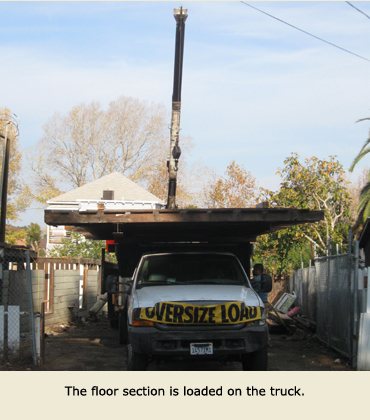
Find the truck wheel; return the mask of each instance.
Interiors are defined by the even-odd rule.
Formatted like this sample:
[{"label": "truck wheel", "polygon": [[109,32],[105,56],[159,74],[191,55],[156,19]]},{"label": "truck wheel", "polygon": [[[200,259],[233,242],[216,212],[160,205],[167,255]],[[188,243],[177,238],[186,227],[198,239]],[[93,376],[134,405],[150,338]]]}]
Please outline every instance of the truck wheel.
[{"label": "truck wheel", "polygon": [[242,354],[241,359],[244,372],[245,371],[266,371],[268,362],[268,351],[267,346],[265,346],[259,350],[255,352],[250,353]]},{"label": "truck wheel", "polygon": [[147,355],[138,353],[132,351],[132,347],[130,343],[127,347],[128,351],[128,370],[131,371],[147,371],[148,359]]},{"label": "truck wheel", "polygon": [[129,340],[128,337],[127,318],[127,312],[126,310],[122,310],[119,314],[119,343],[122,344],[127,344]]}]

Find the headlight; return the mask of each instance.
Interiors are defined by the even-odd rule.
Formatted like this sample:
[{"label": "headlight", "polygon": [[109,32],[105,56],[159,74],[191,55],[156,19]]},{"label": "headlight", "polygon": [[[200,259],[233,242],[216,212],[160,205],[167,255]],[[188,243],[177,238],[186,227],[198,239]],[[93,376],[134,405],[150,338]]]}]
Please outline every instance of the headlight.
[{"label": "headlight", "polygon": [[262,317],[262,318],[255,321],[250,322],[246,325],[251,326],[262,326],[266,325],[266,315],[264,311],[263,310]]},{"label": "headlight", "polygon": [[266,319],[264,318],[257,320],[250,323],[251,326],[262,326],[266,325]]}]

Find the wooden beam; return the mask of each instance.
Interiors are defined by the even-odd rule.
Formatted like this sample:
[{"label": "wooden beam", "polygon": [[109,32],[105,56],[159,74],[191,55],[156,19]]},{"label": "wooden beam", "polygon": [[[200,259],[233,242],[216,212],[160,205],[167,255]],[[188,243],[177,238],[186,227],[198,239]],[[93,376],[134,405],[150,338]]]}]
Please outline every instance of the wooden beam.
[{"label": "wooden beam", "polygon": [[293,221],[301,223],[313,222],[323,220],[323,212],[319,211],[315,211],[291,209],[265,209],[249,208],[247,209],[203,209],[181,210],[154,210],[110,212],[99,211],[93,214],[80,213],[77,211],[68,211],[45,210],[45,222],[50,225],[74,225],[97,223],[95,224],[118,223],[180,223],[188,222],[195,223],[228,222],[240,222],[265,221],[276,222]]},{"label": "wooden beam", "polygon": [[277,230],[297,224],[310,223],[323,220],[323,212],[293,209],[267,208],[244,208],[242,209],[213,209],[139,210],[107,212],[100,210],[94,214],[79,213],[78,211],[67,211],[45,210],[45,222],[50,225],[69,225],[91,239],[111,239],[118,234],[123,235],[125,243],[143,241],[174,241],[198,241],[209,240],[213,241],[246,242],[253,240],[259,235]]}]

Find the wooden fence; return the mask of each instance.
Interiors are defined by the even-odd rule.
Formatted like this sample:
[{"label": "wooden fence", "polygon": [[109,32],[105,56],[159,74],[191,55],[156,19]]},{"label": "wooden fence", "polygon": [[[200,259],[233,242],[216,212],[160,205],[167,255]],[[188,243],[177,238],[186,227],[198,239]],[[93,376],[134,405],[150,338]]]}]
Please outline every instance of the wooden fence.
[{"label": "wooden fence", "polygon": [[77,317],[82,317],[87,315],[89,310],[100,296],[101,260],[56,258],[38,258],[31,263],[31,273],[33,294],[34,308],[35,312],[41,312],[41,304],[45,301],[45,326],[67,322]]}]

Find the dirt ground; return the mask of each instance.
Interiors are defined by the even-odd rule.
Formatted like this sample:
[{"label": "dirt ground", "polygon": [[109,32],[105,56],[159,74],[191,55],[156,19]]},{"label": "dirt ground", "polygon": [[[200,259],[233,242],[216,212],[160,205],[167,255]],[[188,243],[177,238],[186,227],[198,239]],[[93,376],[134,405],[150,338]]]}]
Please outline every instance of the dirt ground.
[{"label": "dirt ground", "polygon": [[[31,360],[0,362],[0,370],[61,371],[122,371],[127,370],[127,347],[118,343],[118,330],[110,327],[108,320],[102,318],[101,320],[78,324],[71,324],[59,326],[46,330],[45,339],[45,353],[44,364],[38,367],[34,366]],[[348,361],[317,340],[311,332],[297,328],[293,334],[270,334],[269,349],[269,371],[346,371],[353,370]],[[223,363],[216,361],[192,360],[188,361],[176,360],[171,360],[158,363],[154,361],[149,364],[148,371],[235,371],[242,370],[241,363],[237,362],[229,362]]]}]

